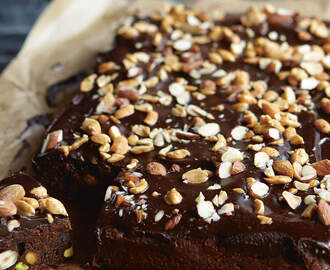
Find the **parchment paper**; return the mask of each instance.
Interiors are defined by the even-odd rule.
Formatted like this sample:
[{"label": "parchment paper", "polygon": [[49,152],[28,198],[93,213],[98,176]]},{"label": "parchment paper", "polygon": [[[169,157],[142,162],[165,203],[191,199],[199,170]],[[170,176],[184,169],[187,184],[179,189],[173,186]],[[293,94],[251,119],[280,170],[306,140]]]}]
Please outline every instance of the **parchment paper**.
[{"label": "parchment paper", "polygon": [[[93,66],[98,52],[106,50],[110,48],[115,29],[127,16],[137,9],[147,13],[156,8],[160,8],[170,2],[151,0],[137,0],[133,1],[123,0],[54,0],[40,17],[31,31],[18,55],[9,65],[0,76],[0,178],[31,164],[31,158],[40,147],[45,130],[41,125],[27,126],[27,120],[34,116],[54,112],[55,109],[47,106],[45,95],[47,87]],[[330,0],[288,0],[286,1],[268,1],[279,7],[293,9],[309,16],[315,15],[326,19],[330,19]],[[259,6],[264,5],[266,1],[222,0],[197,0],[187,2],[187,5],[198,6],[203,9],[212,8],[221,8],[229,12],[241,12],[248,8],[252,3]],[[16,154],[21,150],[19,155]]]}]

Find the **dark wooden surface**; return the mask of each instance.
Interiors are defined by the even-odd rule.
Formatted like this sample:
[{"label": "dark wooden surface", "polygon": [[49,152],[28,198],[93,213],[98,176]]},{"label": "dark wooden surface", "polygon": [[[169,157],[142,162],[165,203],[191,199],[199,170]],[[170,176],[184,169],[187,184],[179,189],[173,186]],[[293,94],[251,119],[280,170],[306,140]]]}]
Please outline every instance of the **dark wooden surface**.
[{"label": "dark wooden surface", "polygon": [[50,1],[48,0],[0,0],[0,71],[2,71],[5,67],[17,53],[21,47],[28,33],[39,15],[44,9]]}]

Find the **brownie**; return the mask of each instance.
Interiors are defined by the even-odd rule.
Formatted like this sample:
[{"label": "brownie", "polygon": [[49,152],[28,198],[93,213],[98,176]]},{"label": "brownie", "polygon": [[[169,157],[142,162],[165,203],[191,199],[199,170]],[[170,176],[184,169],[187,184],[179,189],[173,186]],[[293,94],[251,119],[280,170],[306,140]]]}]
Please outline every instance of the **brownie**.
[{"label": "brownie", "polygon": [[305,18],[294,12],[267,6],[263,9],[252,8],[243,15],[228,14],[216,9],[208,13],[176,5],[149,16],[139,13],[128,19],[118,30],[113,50],[100,55],[94,73],[82,80],[80,90],[71,103],[52,123],[41,151],[34,159],[35,169],[45,185],[73,202],[86,203],[86,211],[92,215],[101,210],[96,223],[97,250],[92,263],[92,268],[124,269],[328,269],[330,264],[329,228],[330,220],[330,116],[330,86],[329,82],[330,52],[329,24],[317,18]]},{"label": "brownie", "polygon": [[1,221],[0,230],[1,239],[0,244],[0,269],[14,269],[18,270],[37,269],[47,269],[47,267],[56,267],[68,260],[73,254],[72,246],[70,238],[71,226],[66,210],[62,203],[58,200],[48,195],[47,189],[42,186],[33,178],[25,174],[21,173],[7,178],[0,182],[0,217]]}]

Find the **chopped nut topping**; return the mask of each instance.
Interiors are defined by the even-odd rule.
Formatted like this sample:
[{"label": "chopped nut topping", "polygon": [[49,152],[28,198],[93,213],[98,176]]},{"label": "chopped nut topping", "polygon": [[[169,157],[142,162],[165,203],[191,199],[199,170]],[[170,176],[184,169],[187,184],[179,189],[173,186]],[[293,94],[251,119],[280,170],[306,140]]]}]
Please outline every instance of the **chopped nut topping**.
[{"label": "chopped nut topping", "polygon": [[330,207],[329,203],[322,199],[320,199],[317,208],[318,212],[318,216],[320,220],[324,225],[329,226],[330,224]]},{"label": "chopped nut topping", "polygon": [[155,162],[150,162],[149,164],[148,162],[146,169],[150,174],[154,175],[158,175],[165,176],[167,173],[166,169],[161,163]]},{"label": "chopped nut topping", "polygon": [[68,216],[68,214],[63,204],[58,200],[54,198],[49,197],[45,199],[41,199],[39,202],[41,211],[42,210],[46,210],[50,213],[55,215],[59,215]]},{"label": "chopped nut topping", "polygon": [[177,159],[181,159],[185,158],[190,155],[190,152],[188,150],[184,149],[179,149],[171,152],[169,152],[165,155],[170,158]]},{"label": "chopped nut topping", "polygon": [[275,175],[277,176],[273,176],[264,178],[265,181],[270,184],[286,184],[291,182],[292,180],[289,176],[279,175]]},{"label": "chopped nut topping", "polygon": [[263,152],[259,152],[255,154],[254,159],[254,165],[258,168],[264,168],[270,160],[270,158],[267,153]]},{"label": "chopped nut topping", "polygon": [[135,186],[129,189],[130,192],[134,194],[138,194],[143,193],[149,188],[148,182],[144,179],[142,179],[136,184],[135,185]]},{"label": "chopped nut topping", "polygon": [[98,121],[94,119],[90,118],[86,118],[83,122],[82,127],[82,129],[86,131],[88,134],[92,135],[96,135],[101,133],[101,127]]},{"label": "chopped nut topping", "polygon": [[202,136],[204,137],[208,137],[213,136],[219,133],[220,132],[220,128],[218,124],[216,123],[209,123],[202,126],[198,129],[198,133]]},{"label": "chopped nut topping", "polygon": [[173,188],[169,191],[168,191],[164,197],[165,202],[170,205],[176,205],[181,203],[183,198],[181,194],[174,188]]},{"label": "chopped nut topping", "polygon": [[7,186],[6,187],[0,190],[0,200],[3,200],[16,201],[24,198],[25,194],[25,191],[23,186],[18,184],[15,184]]},{"label": "chopped nut topping", "polygon": [[286,201],[290,207],[290,208],[295,209],[300,205],[302,199],[301,198],[301,197],[294,195],[291,193],[287,191],[284,191],[282,194],[283,197]]},{"label": "chopped nut topping", "polygon": [[126,137],[123,136],[119,136],[114,138],[114,141],[111,147],[111,151],[112,151],[118,154],[126,154],[128,152],[129,148],[128,141]]},{"label": "chopped nut topping", "polygon": [[293,177],[293,173],[294,173],[292,164],[287,160],[275,160],[273,164],[273,167],[276,172],[277,173],[281,175],[285,175],[290,177],[291,178]]},{"label": "chopped nut topping", "polygon": [[257,217],[260,221],[261,224],[272,224],[272,218],[265,216],[261,215],[257,215]]},{"label": "chopped nut topping", "polygon": [[255,199],[254,202],[255,213],[258,214],[259,214],[263,215],[264,213],[264,203],[259,199]]},{"label": "chopped nut topping", "polygon": [[319,161],[311,164],[311,165],[316,171],[317,175],[321,176],[325,176],[330,174],[330,160],[326,159]]},{"label": "chopped nut topping", "polygon": [[269,191],[269,187],[265,184],[261,182],[257,182],[257,181],[251,185],[250,189],[252,196],[259,198],[261,198],[267,195],[268,191]]},{"label": "chopped nut topping", "polygon": [[203,183],[207,181],[209,177],[209,172],[206,170],[202,170],[199,168],[200,169],[195,169],[188,171],[182,175],[182,179],[187,181],[189,183],[194,184],[198,184]]}]

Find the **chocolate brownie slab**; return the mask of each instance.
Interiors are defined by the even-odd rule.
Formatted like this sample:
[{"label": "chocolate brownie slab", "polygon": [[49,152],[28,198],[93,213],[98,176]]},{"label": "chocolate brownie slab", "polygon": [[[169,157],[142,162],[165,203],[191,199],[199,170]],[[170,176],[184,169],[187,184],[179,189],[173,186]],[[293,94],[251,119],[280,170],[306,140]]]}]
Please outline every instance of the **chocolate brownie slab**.
[{"label": "chocolate brownie slab", "polygon": [[71,106],[58,116],[50,128],[42,151],[34,160],[36,168],[48,186],[61,193],[78,194],[86,193],[98,205],[106,192],[106,199],[97,223],[98,251],[94,260],[95,266],[125,269],[324,269],[329,268],[329,219],[330,97],[329,71],[330,65],[330,44],[328,24],[317,18],[305,18],[296,13],[268,6],[261,10],[252,8],[244,15],[227,15],[217,9],[207,14],[178,5],[150,16],[138,14],[130,19],[119,29],[114,49],[100,56],[95,72],[81,82],[80,92],[73,100]]},{"label": "chocolate brownie slab", "polygon": [[54,198],[49,196],[46,189],[42,186],[33,178],[25,174],[18,174],[5,179],[0,182],[0,217],[1,221],[0,228],[0,269],[13,269],[17,270],[38,269],[45,269],[52,266],[54,267],[63,263],[72,256],[72,247],[70,237],[71,225],[66,210],[61,202]]}]

